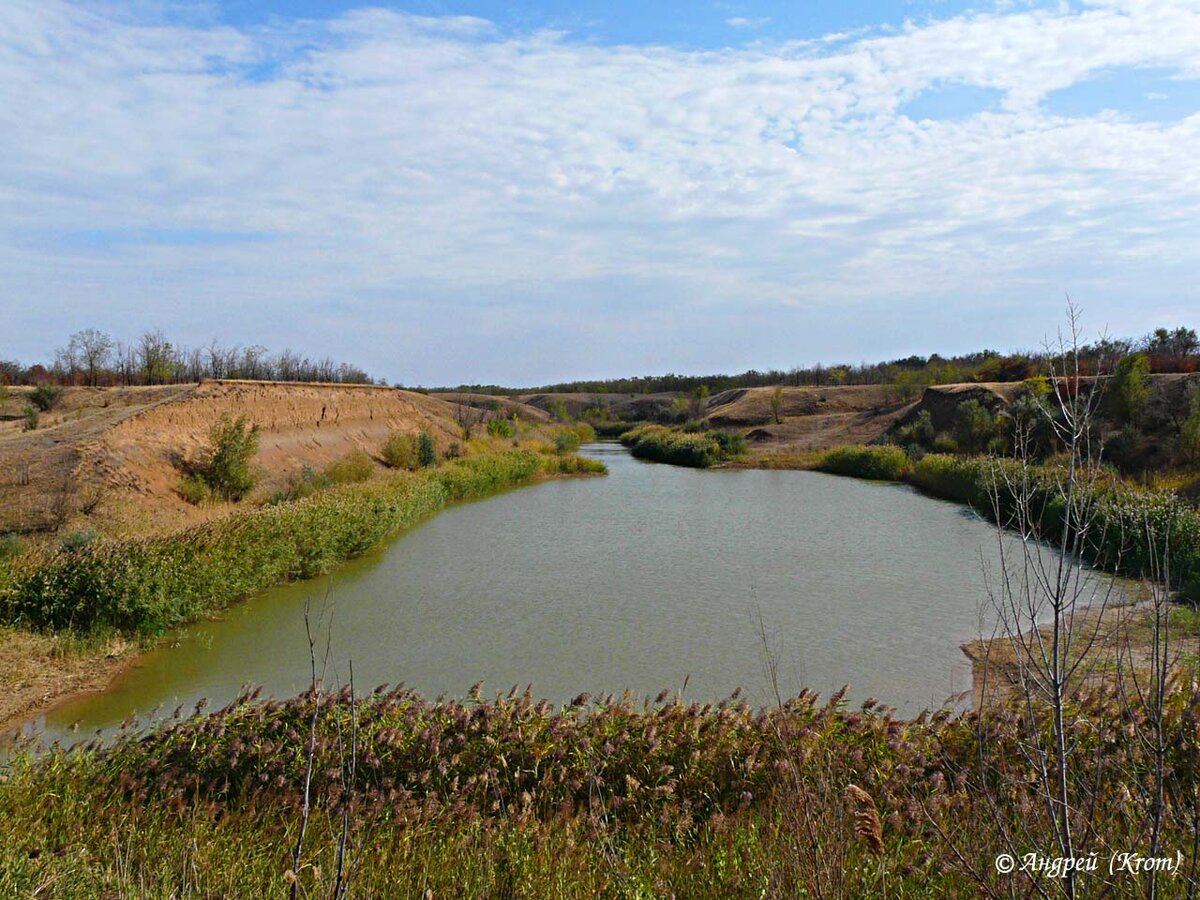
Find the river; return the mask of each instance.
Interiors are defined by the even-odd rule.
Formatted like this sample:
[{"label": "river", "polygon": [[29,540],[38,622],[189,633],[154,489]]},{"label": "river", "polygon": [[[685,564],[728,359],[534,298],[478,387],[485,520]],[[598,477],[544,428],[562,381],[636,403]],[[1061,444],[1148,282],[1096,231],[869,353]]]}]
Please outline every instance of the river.
[{"label": "river", "polygon": [[30,724],[51,740],[74,741],[111,729],[131,714],[144,718],[207,698],[213,707],[227,703],[247,685],[262,686],[265,695],[289,696],[307,688],[311,666],[303,611],[310,604],[318,661],[330,682],[347,680],[351,660],[358,690],[402,682],[428,695],[464,696],[477,680],[492,694],[532,683],[535,695],[564,703],[578,693],[654,695],[664,688],[701,701],[722,699],[739,687],[753,704],[770,701],[767,656],[777,660],[779,690],[789,695],[806,686],[826,694],[848,682],[854,699],[874,696],[906,715],[941,705],[970,690],[970,668],[959,644],[978,635],[987,606],[982,566],[999,558],[994,528],[961,506],[923,496],[908,487],[799,471],[695,470],[637,461],[617,444],[598,443],[583,449],[609,466],[608,478],[557,480],[454,506],[329,577],[282,586],[230,608],[220,619],[192,625],[141,658],[105,692],[72,699]]}]

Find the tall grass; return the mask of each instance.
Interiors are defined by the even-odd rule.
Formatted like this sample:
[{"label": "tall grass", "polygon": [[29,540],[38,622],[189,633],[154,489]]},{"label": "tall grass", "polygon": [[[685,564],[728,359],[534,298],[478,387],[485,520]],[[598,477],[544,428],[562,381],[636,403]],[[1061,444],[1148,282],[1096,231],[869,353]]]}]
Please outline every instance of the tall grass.
[{"label": "tall grass", "polygon": [[[1021,850],[1055,857],[1055,837],[1036,790],[1035,761],[1020,751],[1025,735],[1017,712],[999,707],[980,716],[940,714],[903,723],[868,702],[858,711],[805,694],[770,711],[757,711],[736,700],[702,706],[662,697],[653,704],[581,698],[561,710],[515,691],[494,701],[430,702],[406,690],[380,691],[352,705],[346,693],[263,703],[245,698],[212,715],[187,718],[144,738],[127,737],[111,748],[15,757],[0,793],[0,896],[29,896],[45,885],[69,886],[71,896],[280,896],[299,877],[304,896],[326,896],[333,880],[343,812],[349,821],[350,875],[355,896],[674,896],[707,897],[883,896],[953,896],[1033,895],[1044,873],[997,873],[993,857],[1008,848],[1004,831],[1020,833]],[[1074,736],[1071,776],[1094,786],[1086,809],[1090,839],[1080,853],[1145,852],[1149,814],[1128,790],[1152,776],[1155,753],[1130,733],[1147,724],[1146,713],[1117,709],[1113,700],[1091,696],[1071,703],[1072,718],[1090,724]],[[1164,709],[1164,742],[1172,799],[1160,824],[1164,847],[1184,851],[1184,871],[1161,881],[1161,897],[1187,896],[1197,806],[1196,693],[1184,689]],[[315,710],[313,813],[301,871],[289,874],[307,762],[307,734]],[[1005,761],[1004,789],[985,791],[977,760],[981,733],[992,759]],[[1106,869],[1085,883],[1088,896],[1115,888],[1120,896],[1145,885],[1134,876],[1109,877]],[[346,737],[354,729],[357,754],[353,783],[344,780]]]},{"label": "tall grass", "polygon": [[892,445],[846,446],[833,448],[825,452],[816,463],[815,468],[829,473],[876,480],[900,481],[911,471],[911,462],[902,448]]},{"label": "tall grass", "polygon": [[240,598],[287,580],[311,577],[372,548],[388,536],[427,517],[451,501],[483,496],[499,489],[525,483],[548,471],[564,471],[570,456],[550,467],[544,455],[524,449],[462,459],[420,472],[388,472],[366,482],[332,487],[303,499],[247,510],[169,535],[129,540],[97,540],[70,552],[27,553],[15,560],[0,578],[0,620],[36,630],[116,630],[129,633],[154,634],[222,608]]},{"label": "tall grass", "polygon": [[620,439],[635,457],[690,467],[706,467],[738,457],[746,452],[746,440],[739,434],[715,431],[685,431],[656,424],[645,424],[622,433]]}]

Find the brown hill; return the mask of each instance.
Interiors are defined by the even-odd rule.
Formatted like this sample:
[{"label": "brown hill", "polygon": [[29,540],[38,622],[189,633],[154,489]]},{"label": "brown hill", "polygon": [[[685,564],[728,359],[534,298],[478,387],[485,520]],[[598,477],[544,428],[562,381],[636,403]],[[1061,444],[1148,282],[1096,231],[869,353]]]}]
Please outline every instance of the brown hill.
[{"label": "brown hill", "polygon": [[35,431],[23,432],[16,418],[28,391],[14,388],[0,411],[7,421],[0,422],[0,531],[43,531],[86,526],[107,532],[144,532],[185,525],[223,511],[218,507],[198,508],[185,503],[175,491],[180,479],[179,462],[196,456],[207,443],[209,429],[225,415],[244,416],[262,429],[259,454],[254,460],[262,475],[257,493],[268,494],[280,488],[306,464],[317,469],[358,447],[375,456],[389,432],[429,432],[441,450],[462,439],[452,402],[388,387],[212,381],[201,384],[163,388],[68,388]]}]

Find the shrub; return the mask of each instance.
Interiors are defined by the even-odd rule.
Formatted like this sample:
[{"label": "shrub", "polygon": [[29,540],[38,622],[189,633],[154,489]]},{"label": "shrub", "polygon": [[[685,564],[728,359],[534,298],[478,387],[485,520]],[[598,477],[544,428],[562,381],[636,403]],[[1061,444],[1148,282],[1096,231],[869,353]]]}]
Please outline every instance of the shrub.
[{"label": "shrub", "polygon": [[389,467],[399,469],[416,470],[420,465],[420,459],[418,441],[416,435],[393,432],[387,439],[381,449],[381,456]]},{"label": "shrub", "polygon": [[833,448],[823,455],[816,468],[829,473],[878,480],[900,481],[910,470],[911,466],[908,456],[903,449],[894,445],[848,446]]},{"label": "shrub", "polygon": [[713,431],[709,433],[712,439],[716,441],[723,459],[732,459],[744,455],[748,449],[748,443],[744,436],[735,432]]},{"label": "shrub", "polygon": [[573,455],[550,455],[545,457],[545,468],[548,473],[569,475],[580,474],[603,474],[607,472],[607,467],[598,460],[572,454]]},{"label": "shrub", "polygon": [[958,444],[954,437],[943,432],[936,435],[932,447],[935,453],[942,454],[952,454],[958,452],[959,449]]},{"label": "shrub", "polygon": [[705,433],[692,434],[660,425],[644,425],[624,433],[621,438],[622,443],[629,447],[633,456],[679,465],[694,467],[706,467],[720,460],[720,447]]},{"label": "shrub", "polygon": [[574,453],[580,448],[580,440],[578,435],[572,430],[558,432],[554,439],[554,448],[556,453],[561,456]]},{"label": "shrub", "polygon": [[332,486],[332,481],[325,472],[316,472],[310,465],[304,465],[298,474],[290,479],[288,487],[286,491],[278,493],[271,498],[272,503],[306,498],[319,491]]},{"label": "shrub", "polygon": [[209,487],[214,496],[237,502],[250,492],[256,482],[256,477],[250,466],[250,461],[258,451],[260,428],[256,425],[250,425],[245,416],[239,416],[235,419],[226,414],[209,430],[210,445],[194,471]]},{"label": "shrub", "polygon": [[62,394],[62,388],[47,382],[40,382],[30,394],[30,401],[36,408],[43,412],[48,411],[56,405]]},{"label": "shrub", "polygon": [[22,431],[31,431],[36,430],[39,426],[40,417],[38,409],[33,405],[28,403],[24,405],[22,412],[23,418]]},{"label": "shrub", "polygon": [[504,418],[492,418],[487,423],[487,432],[491,437],[508,438],[513,437],[516,431],[516,426],[511,420]]},{"label": "shrub", "polygon": [[933,446],[936,434],[931,415],[928,410],[921,410],[917,417],[910,423],[898,429],[895,436],[896,442],[901,445],[916,445],[927,450]]},{"label": "shrub", "polygon": [[1137,353],[1122,358],[1118,363],[1115,371],[1108,385],[1108,389],[1111,393],[1114,413],[1123,422],[1134,425],[1141,417],[1145,403],[1149,395],[1148,378],[1150,371],[1149,359],[1145,354]]},{"label": "shrub", "polygon": [[330,485],[335,485],[357,483],[369,479],[375,472],[375,467],[370,457],[362,449],[355,449],[339,459],[332,462],[326,466],[324,473]]},{"label": "shrub", "polygon": [[977,400],[971,399],[959,405],[955,414],[955,434],[959,448],[962,452],[973,453],[983,450],[994,435],[995,427],[993,418],[987,409]]},{"label": "shrub", "polygon": [[428,432],[422,431],[418,437],[418,462],[421,467],[427,467],[435,465],[437,461],[437,457],[436,448],[432,437]]},{"label": "shrub", "polygon": [[587,422],[581,421],[576,423],[572,426],[575,433],[579,438],[582,443],[592,442],[596,440],[596,429]]},{"label": "shrub", "polygon": [[177,488],[179,495],[188,503],[198,506],[212,499],[212,492],[207,482],[197,474],[183,476]]}]

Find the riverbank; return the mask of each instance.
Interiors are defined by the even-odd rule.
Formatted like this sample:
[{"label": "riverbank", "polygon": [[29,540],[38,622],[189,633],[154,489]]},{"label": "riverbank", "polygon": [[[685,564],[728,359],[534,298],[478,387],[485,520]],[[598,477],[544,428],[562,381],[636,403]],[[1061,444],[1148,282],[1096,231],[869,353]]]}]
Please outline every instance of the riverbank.
[{"label": "riverbank", "polygon": [[0,701],[0,728],[80,693],[103,689],[167,630],[214,614],[242,598],[282,582],[313,577],[367,551],[454,502],[481,498],[503,490],[547,479],[603,474],[604,465],[578,457],[527,450],[511,450],[452,461],[420,472],[385,472],[366,482],[329,489],[300,500],[251,509],[158,538],[97,540],[78,548],[28,553],[0,572],[0,612],[7,624],[0,634],[0,675],[11,688]]}]

